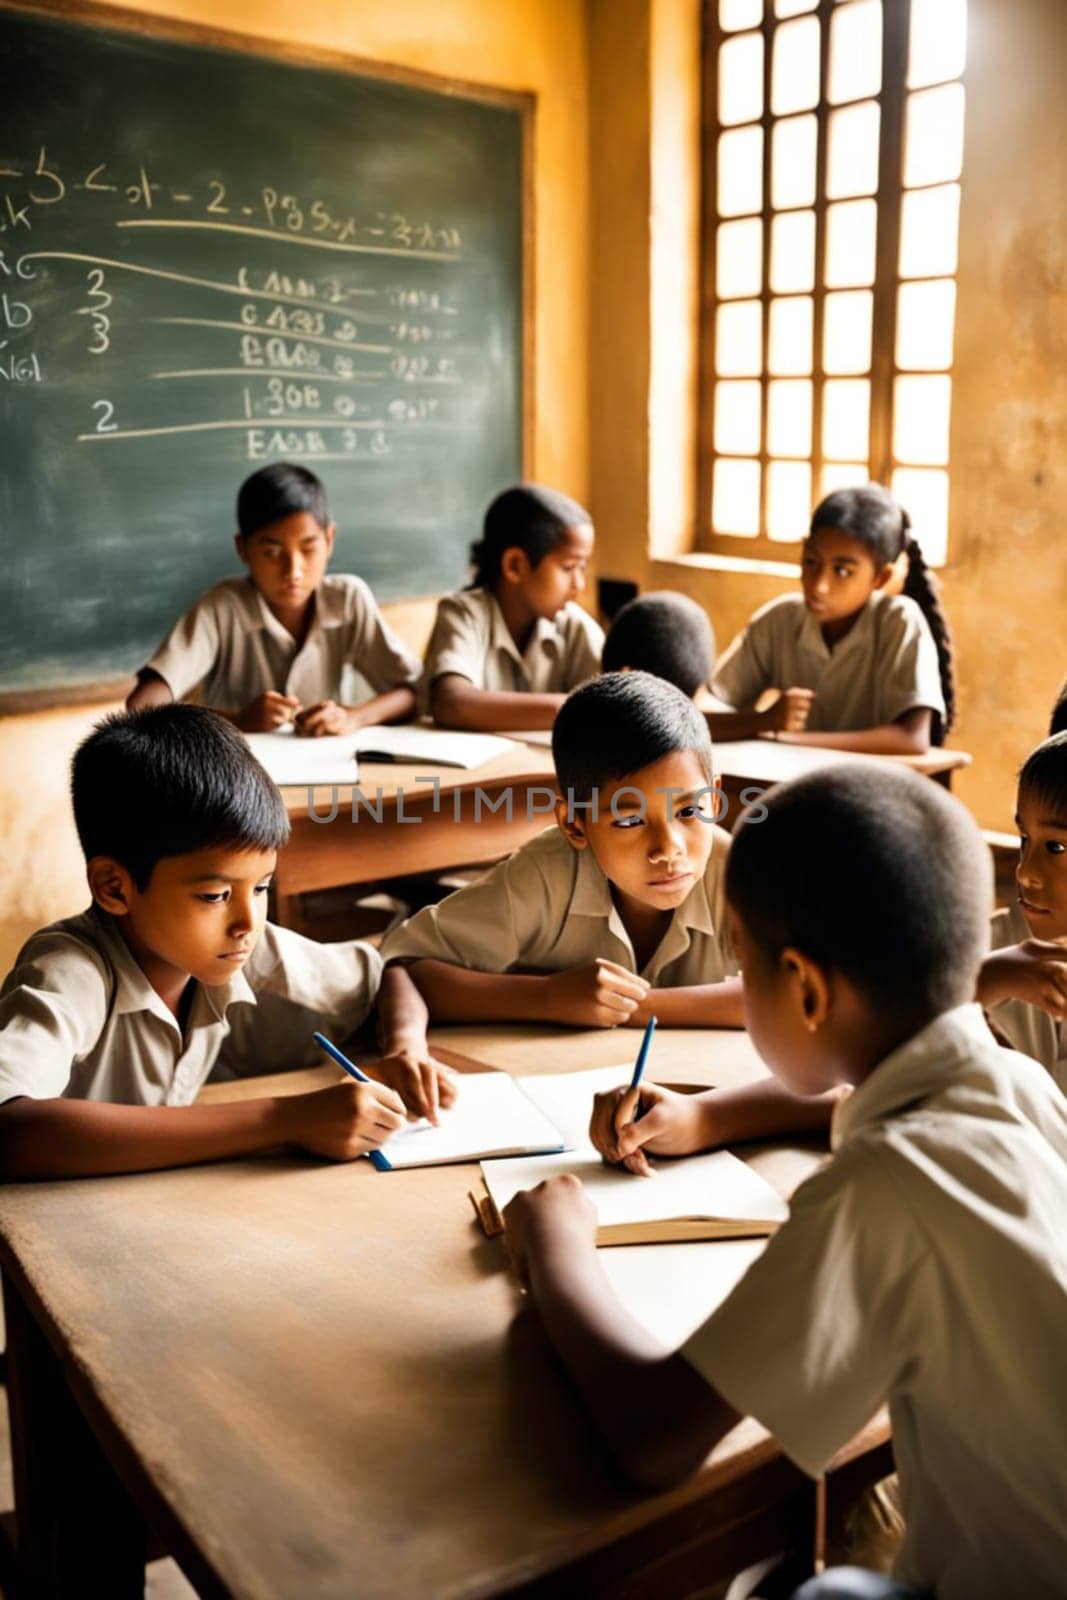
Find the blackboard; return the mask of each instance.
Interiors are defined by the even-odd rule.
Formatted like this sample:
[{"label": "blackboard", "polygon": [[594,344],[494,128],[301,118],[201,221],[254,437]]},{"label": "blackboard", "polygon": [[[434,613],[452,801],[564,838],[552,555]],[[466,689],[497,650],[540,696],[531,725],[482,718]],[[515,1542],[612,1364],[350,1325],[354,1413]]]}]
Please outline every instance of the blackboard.
[{"label": "blackboard", "polygon": [[524,403],[524,165],[530,97],[474,95],[387,76],[342,58],[316,56],[313,64],[231,36],[115,26],[82,7],[74,20],[18,9],[0,10],[0,500],[5,579],[0,588],[0,692],[49,689],[119,679],[140,665],[170,622],[207,586],[237,569],[232,543],[236,489],[247,474],[273,459],[298,460],[321,473],[339,529],[333,569],[363,574],[380,598],[427,595],[460,585],[486,500],[522,472]]}]

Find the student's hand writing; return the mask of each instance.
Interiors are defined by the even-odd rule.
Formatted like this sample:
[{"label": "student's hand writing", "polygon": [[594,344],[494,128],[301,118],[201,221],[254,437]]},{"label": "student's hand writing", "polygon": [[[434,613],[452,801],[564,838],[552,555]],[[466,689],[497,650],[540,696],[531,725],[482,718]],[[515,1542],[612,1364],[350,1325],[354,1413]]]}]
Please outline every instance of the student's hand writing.
[{"label": "student's hand writing", "polygon": [[647,981],[629,972],[622,966],[603,957],[589,965],[553,974],[544,980],[545,1015],[548,1020],[572,1023],[581,1026],[613,1027],[627,1021],[634,1010],[648,995],[650,987]]},{"label": "student's hand writing", "polygon": [[1040,1007],[1057,1021],[1067,1019],[1067,943],[1028,938],[1018,944],[994,951],[983,961],[976,996],[983,1005],[990,1006],[1009,999],[1019,1000]]},{"label": "student's hand writing", "polygon": [[625,1086],[595,1096],[589,1132],[591,1142],[608,1164],[621,1164],[636,1175],[647,1176],[651,1171],[646,1155],[681,1156],[706,1147],[700,1097],[678,1093],[650,1082],[635,1089]]},{"label": "student's hand writing", "polygon": [[378,1147],[406,1122],[404,1103],[391,1088],[379,1083],[360,1083],[347,1081],[325,1089],[282,1099],[278,1103],[283,1116],[287,1141],[318,1155],[337,1161],[348,1161]]},{"label": "student's hand writing", "polygon": [[274,691],[267,691],[249,703],[235,718],[236,726],[246,732],[268,732],[292,722],[301,710],[300,703],[296,697],[284,695]]},{"label": "student's hand writing", "polygon": [[799,732],[804,730],[808,721],[814,697],[814,691],[798,687],[790,687],[781,691],[777,700],[761,714],[761,720],[767,731]]},{"label": "student's hand writing", "polygon": [[318,737],[343,734],[355,730],[358,724],[350,710],[331,700],[326,700],[300,711],[296,717],[295,730],[300,737]]},{"label": "student's hand writing", "polygon": [[531,1253],[558,1248],[573,1259],[574,1248],[595,1247],[597,1214],[579,1179],[568,1173],[543,1181],[532,1189],[519,1192],[505,1208],[502,1216],[508,1253],[516,1276],[524,1288],[529,1288],[528,1263]]},{"label": "student's hand writing", "polygon": [[437,1124],[439,1108],[449,1108],[457,1098],[456,1073],[432,1057],[427,1050],[401,1049],[387,1056],[368,1070],[399,1094],[408,1110]]}]

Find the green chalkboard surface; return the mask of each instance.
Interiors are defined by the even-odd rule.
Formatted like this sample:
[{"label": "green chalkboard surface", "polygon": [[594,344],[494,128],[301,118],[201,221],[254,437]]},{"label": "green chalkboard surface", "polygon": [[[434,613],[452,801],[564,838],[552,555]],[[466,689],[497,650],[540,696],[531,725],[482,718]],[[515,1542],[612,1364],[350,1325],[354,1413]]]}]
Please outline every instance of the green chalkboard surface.
[{"label": "green chalkboard surface", "polygon": [[428,594],[459,585],[486,500],[523,469],[523,96],[502,103],[350,71],[347,64],[292,62],[244,40],[227,47],[15,10],[0,10],[0,528],[5,581],[0,586],[0,691],[47,689],[119,678],[138,667],[171,621],[209,584],[232,572],[235,491],[248,472],[275,459],[297,460],[321,472],[339,528],[334,570],[362,573],[381,598]]}]

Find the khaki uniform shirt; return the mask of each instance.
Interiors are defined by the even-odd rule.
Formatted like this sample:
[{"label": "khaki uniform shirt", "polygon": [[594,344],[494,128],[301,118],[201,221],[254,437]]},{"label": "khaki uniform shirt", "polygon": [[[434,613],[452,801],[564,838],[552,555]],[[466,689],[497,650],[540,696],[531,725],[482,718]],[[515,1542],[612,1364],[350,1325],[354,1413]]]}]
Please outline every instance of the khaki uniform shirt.
[{"label": "khaki uniform shirt", "polygon": [[[546,830],[475,883],[420,911],[385,939],[382,960],[431,958],[487,973],[518,971],[554,972],[585,966],[603,956],[636,973],[634,949],[612,898],[610,884],[589,849],[575,850],[557,827]],[[705,874],[675,911],[663,939],[640,974],[656,988],[714,984],[737,972],[737,964],[726,946],[723,879],[730,836],[714,826],[712,848]]]},{"label": "khaki uniform shirt", "polygon": [[234,1029],[246,1048],[230,1068],[250,1073],[304,1064],[313,1027],[333,1028],[340,1038],[360,1025],[375,999],[382,967],[375,950],[357,941],[325,946],[268,923],[245,967],[223,986],[198,985],[184,1029],[149,983],[110,916],[93,909],[45,928],[30,938],[0,990],[0,1103],[16,1096],[87,1099],[134,1105],[184,1105],[192,1103]]},{"label": "khaki uniform shirt", "polygon": [[306,707],[327,699],[344,699],[342,685],[347,667],[357,672],[375,694],[399,687],[416,687],[422,665],[385,624],[367,583],[353,575],[326,575],[315,597],[315,614],[307,637],[301,647],[273,614],[249,578],[228,579],[206,592],[171,630],[147,665],[166,681],[176,699],[183,699],[200,683],[205,704],[224,711],[239,710],[269,690],[294,696]]},{"label": "khaki uniform shirt", "polygon": [[788,1219],[733,1293],[683,1347],[684,1356],[736,1410],[761,1420],[803,1470],[815,1475],[888,1398],[907,1529],[897,1574],[943,1600],[1037,1600],[1062,1594],[1067,1562],[1067,1383],[1064,1379],[1067,1285],[1067,1102],[1037,1063],[995,1044],[976,1005],[949,1011],[883,1061],[834,1114],[833,1160],[795,1193]]},{"label": "khaki uniform shirt", "polygon": [[888,724],[915,707],[928,708],[943,717],[945,709],[935,642],[920,608],[910,597],[874,592],[848,634],[830,651],[819,626],[799,595],[785,595],[760,608],[718,661],[711,681],[714,694],[739,710],[750,708],[766,688],[804,687],[816,691],[807,726],[809,731],[853,731]]},{"label": "khaki uniform shirt", "polygon": [[[1053,1076],[1062,1091],[1067,1092],[1067,1039],[1064,1026],[1040,1007],[1020,1000],[1008,1000],[989,1009],[990,1018],[1020,1052],[1040,1062]],[[995,950],[1019,943],[1033,936],[1019,906],[1015,906],[995,912],[991,924],[991,948]]]},{"label": "khaki uniform shirt", "polygon": [[425,682],[428,689],[441,675],[455,673],[467,679],[478,689],[497,692],[568,693],[587,678],[599,673],[604,634],[597,621],[578,605],[569,601],[553,620],[538,619],[524,652],[519,652],[494,595],[484,587],[447,595],[439,601],[434,627],[426,653]]}]

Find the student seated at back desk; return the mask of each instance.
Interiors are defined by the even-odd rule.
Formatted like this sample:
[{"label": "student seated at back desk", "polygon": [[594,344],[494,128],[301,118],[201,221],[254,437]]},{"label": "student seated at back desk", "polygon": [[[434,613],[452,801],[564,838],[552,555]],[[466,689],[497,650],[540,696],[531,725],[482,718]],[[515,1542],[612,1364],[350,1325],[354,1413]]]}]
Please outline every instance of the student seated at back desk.
[{"label": "student seated at back desk", "polygon": [[470,550],[476,574],[470,587],[441,599],[426,655],[425,682],[432,714],[441,726],[478,731],[549,729],[567,692],[598,671],[604,635],[597,622],[577,604],[585,584],[585,568],[593,552],[594,534],[590,516],[578,503],[551,489],[528,483],[508,489],[491,503],[485,515],[483,539]]},{"label": "student seated at back desk", "polygon": [[1044,741],[1028,757],[1019,774],[1016,822],[1021,835],[1016,877],[1018,904],[993,914],[992,951],[984,963],[977,993],[993,1024],[1015,1048],[1043,1063],[1063,1090],[1067,1091],[1067,728]]},{"label": "student seated at back desk", "polygon": [[715,660],[715,639],[707,614],[694,600],[672,591],[654,591],[627,602],[613,618],[602,650],[603,671],[642,670],[671,682],[704,709],[712,739],[722,741],[746,739],[767,733],[803,731],[814,695],[811,689],[790,687],[779,692],[773,703],[760,711],[705,710],[704,703]]},{"label": "student seated at back desk", "polygon": [[[934,581],[911,530],[907,514],[880,485],[872,485],[832,493],[816,508],[801,558],[802,596],[785,595],[761,608],[719,661],[712,678],[712,692],[726,705],[743,709],[754,704],[764,689],[794,685],[814,690],[806,731],[781,735],[790,742],[818,744],[842,750],[893,755],[923,754],[931,743],[940,744],[954,722],[955,697],[952,642]],[[904,557],[908,566],[902,595],[888,592]]]},{"label": "student seated at back desk", "polygon": [[[388,628],[366,583],[356,576],[326,574],[335,534],[321,481],[305,467],[277,462],[256,472],[242,485],[237,502],[236,552],[248,568],[248,577],[228,579],[209,590],[173,628],[140,675],[126,705],[132,710],[185,697],[201,684],[201,698],[247,732],[268,732],[292,722],[298,735],[313,736],[347,733],[364,726],[403,720],[414,712],[421,665]],[[340,704],[348,673],[357,672],[373,690],[373,696],[356,705]]]},{"label": "student seated at back desk", "polygon": [[[383,992],[383,1026],[391,1041],[376,1084],[345,1083],[316,1093],[207,1107],[191,1104],[226,1046],[239,1039],[244,1059],[229,1062],[245,1072],[303,1064],[291,1055],[317,1026],[346,1036],[367,1017],[380,982],[378,953],[359,941],[323,946],[266,923],[267,889],[289,826],[282,797],[236,731],[214,712],[196,706],[174,705],[106,718],[80,747],[73,762],[72,795],[93,903],[89,911],[41,930],[27,942],[0,993],[0,1177],[7,1180],[121,1172],[216,1160],[289,1143],[332,1159],[351,1159],[377,1146],[403,1123],[405,1107],[430,1113],[455,1095],[450,1073],[408,1047],[409,1035],[390,1019],[395,980],[410,989],[405,973],[390,974]],[[417,994],[410,993],[403,1012],[425,1031]]]},{"label": "student seated at back desk", "polygon": [[[727,863],[725,892],[744,979],[747,1019],[753,1042],[782,1082],[803,1096],[846,1088],[834,1114],[833,1158],[793,1194],[789,1217],[731,1295],[678,1351],[670,1352],[627,1317],[598,1265],[595,1213],[575,1178],[557,1177],[515,1197],[504,1213],[510,1251],[550,1339],[622,1470],[645,1490],[670,1486],[697,1470],[714,1444],[746,1413],[761,1421],[800,1467],[814,1476],[888,1399],[906,1528],[895,1580],[839,1569],[796,1590],[794,1600],[931,1597],[941,1600],[1031,1600],[1062,1595],[1067,1561],[1067,1475],[1061,1470],[1067,1417],[1062,1345],[1067,1318],[1067,1101],[1036,1062],[997,1045],[971,998],[987,935],[989,864],[976,826],[937,786],[908,771],[837,767],[783,786],[766,799],[767,817],[740,825]],[[698,1108],[716,1095],[674,1096],[641,1088],[598,1103],[592,1133],[607,1160],[689,1152],[719,1140]]]},{"label": "student seated at back desk", "polygon": [[711,745],[704,719],[681,692],[660,679],[635,671],[590,679],[567,699],[556,720],[552,739],[558,786],[557,823],[477,881],[411,918],[382,942],[384,962],[405,961],[434,1021],[545,1021],[587,1026],[643,1025],[653,1012],[664,1025],[740,1026],[743,1005],[734,957],[724,934],[722,884],[730,837],[713,823]]}]

